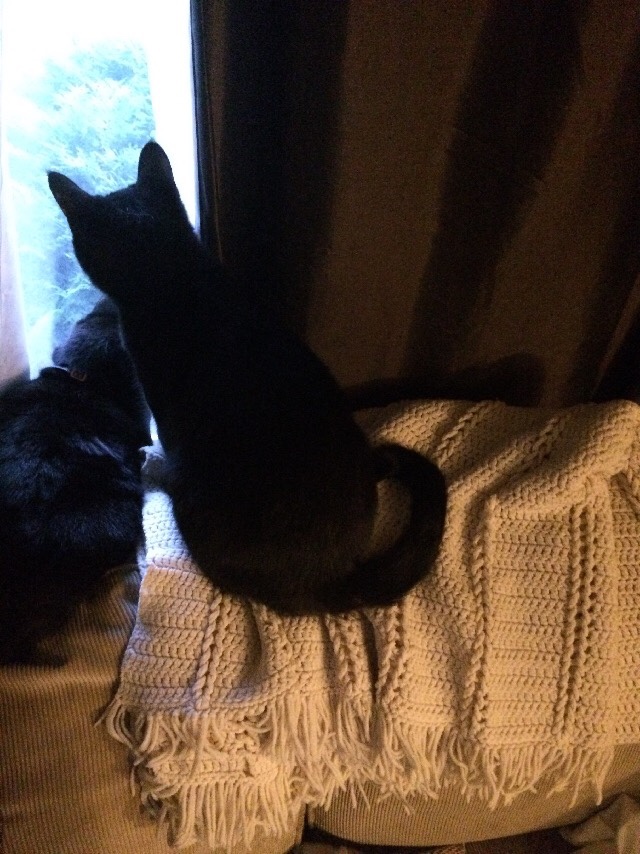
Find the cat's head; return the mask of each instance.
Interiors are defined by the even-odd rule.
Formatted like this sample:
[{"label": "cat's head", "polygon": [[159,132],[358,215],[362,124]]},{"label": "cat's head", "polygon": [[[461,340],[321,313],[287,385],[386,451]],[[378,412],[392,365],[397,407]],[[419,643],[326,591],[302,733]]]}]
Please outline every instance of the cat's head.
[{"label": "cat's head", "polygon": [[184,246],[196,239],[179,196],[168,157],[159,144],[150,141],[143,148],[139,157],[137,180],[130,186],[103,196],[88,193],[66,176],[57,172],[48,173],[49,188],[70,225],[75,253],[81,266],[96,286],[123,308],[132,303],[145,302],[151,295],[150,288],[160,288],[169,277],[175,265],[183,264]]},{"label": "cat's head", "polygon": [[118,309],[112,301],[103,297],[86,316],[77,321],[66,340],[53,351],[53,363],[70,371],[98,396],[120,408],[135,424],[138,432],[140,445],[150,444],[149,426],[150,415],[142,388],[132,359],[126,347],[122,333]]}]

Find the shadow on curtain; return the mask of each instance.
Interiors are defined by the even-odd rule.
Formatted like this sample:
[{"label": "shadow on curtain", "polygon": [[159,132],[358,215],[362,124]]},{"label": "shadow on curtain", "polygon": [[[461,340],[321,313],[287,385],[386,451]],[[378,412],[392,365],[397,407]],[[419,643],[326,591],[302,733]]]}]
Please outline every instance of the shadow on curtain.
[{"label": "shadow on curtain", "polygon": [[515,0],[394,4],[271,2],[200,0],[196,4],[200,124],[204,168],[211,176],[206,195],[212,201],[210,239],[218,243],[223,259],[259,297],[280,310],[334,371],[357,404],[378,403],[404,395],[502,399],[510,403],[557,405],[636,394],[640,385],[639,255],[640,233],[640,17],[633,3]]}]

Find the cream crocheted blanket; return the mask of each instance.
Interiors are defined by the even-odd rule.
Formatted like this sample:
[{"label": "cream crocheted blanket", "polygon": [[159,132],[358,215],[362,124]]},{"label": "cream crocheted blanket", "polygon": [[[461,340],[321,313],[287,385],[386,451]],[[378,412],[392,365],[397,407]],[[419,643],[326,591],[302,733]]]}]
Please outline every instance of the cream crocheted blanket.
[{"label": "cream crocheted blanket", "polygon": [[[327,805],[337,790],[347,787],[357,794],[365,780],[378,783],[383,794],[437,796],[444,785],[453,784],[496,805],[546,781],[558,787],[602,786],[616,744],[640,741],[640,407],[630,403],[584,406],[557,411],[510,408],[497,403],[417,402],[366,413],[362,420],[374,440],[394,439],[435,458],[448,480],[449,508],[443,544],[434,572],[398,605],[334,618],[282,618],[262,607],[218,593],[199,573],[178,534],[166,494],[161,491],[162,460],[156,448],[148,454],[145,517],[147,561],[136,624],[122,665],[120,686],[105,718],[110,732],[130,746],[143,802],[161,815],[178,847],[201,838],[222,849],[251,841],[257,828],[277,835],[303,805]],[[398,487],[385,486],[381,499],[378,545],[402,528],[406,506]]]}]

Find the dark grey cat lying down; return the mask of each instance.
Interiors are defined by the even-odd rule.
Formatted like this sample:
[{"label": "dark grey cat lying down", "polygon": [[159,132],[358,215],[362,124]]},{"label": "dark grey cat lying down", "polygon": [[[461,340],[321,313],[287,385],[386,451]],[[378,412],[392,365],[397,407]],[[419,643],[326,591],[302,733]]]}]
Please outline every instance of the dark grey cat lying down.
[{"label": "dark grey cat lying down", "polygon": [[[252,303],[202,245],[189,224],[166,155],[159,145],[150,141],[141,152],[136,184],[105,196],[92,196],[60,173],[49,173],[49,186],[70,224],[77,259],[94,283],[118,304],[124,335],[155,419],[168,464],[167,484],[177,522],[188,548],[204,573],[222,590],[260,601],[285,614],[337,613],[358,607],[393,603],[426,575],[437,554],[445,519],[446,493],[443,477],[435,465],[415,452],[393,444],[372,448],[353,418],[342,393],[329,371],[302,341]],[[411,493],[412,509],[407,530],[389,550],[366,560],[376,510],[378,481],[388,477],[398,479]]]},{"label": "dark grey cat lying down", "polygon": [[117,310],[108,299],[101,299],[92,312],[76,324],[67,341],[54,352],[55,367],[45,368],[35,380],[15,384],[0,396],[0,663],[59,663],[40,654],[38,642],[64,626],[78,604],[94,596],[108,570],[136,557],[136,548],[142,541],[142,496],[139,448],[150,441],[148,411],[133,365],[122,340]]}]

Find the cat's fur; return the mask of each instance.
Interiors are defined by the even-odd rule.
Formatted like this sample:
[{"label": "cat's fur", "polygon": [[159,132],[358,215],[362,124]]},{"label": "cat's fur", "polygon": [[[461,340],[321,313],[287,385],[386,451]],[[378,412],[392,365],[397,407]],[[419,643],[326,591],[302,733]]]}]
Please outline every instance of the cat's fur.
[{"label": "cat's fur", "polygon": [[[150,141],[141,152],[136,184],[105,196],[92,196],[60,173],[49,173],[49,186],[70,224],[77,258],[94,283],[118,304],[127,345],[134,359],[168,460],[168,487],[178,525],[195,560],[207,576],[223,590],[262,602],[284,614],[337,613],[361,606],[391,604],[425,576],[433,563],[442,536],[446,499],[445,483],[437,467],[416,453],[393,444],[373,450],[352,416],[342,393],[329,371],[303,342],[250,301],[198,241],[181,203],[167,156],[159,145]],[[389,551],[365,561],[377,505],[377,482],[393,476],[411,491],[412,511],[407,530]]]},{"label": "cat's fur", "polygon": [[143,536],[141,516],[142,502],[140,446],[149,443],[149,413],[132,361],[124,346],[117,310],[105,297],[72,330],[67,341],[53,352],[54,367],[44,368],[36,379],[15,384],[0,395],[0,664],[54,664],[62,661],[46,657],[38,647],[40,641],[63,627],[79,603],[90,599],[98,590],[107,570],[134,558]]}]

